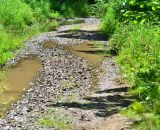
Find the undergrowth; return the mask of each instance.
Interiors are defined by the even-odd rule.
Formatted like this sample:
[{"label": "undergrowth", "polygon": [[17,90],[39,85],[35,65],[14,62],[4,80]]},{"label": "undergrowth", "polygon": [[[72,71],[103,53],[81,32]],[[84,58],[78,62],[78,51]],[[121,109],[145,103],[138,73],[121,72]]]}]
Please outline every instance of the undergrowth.
[{"label": "undergrowth", "polygon": [[109,39],[110,45],[110,49],[114,51],[117,55],[116,58],[118,63],[121,67],[122,72],[125,74],[125,78],[130,82],[131,88],[129,89],[129,93],[134,95],[137,100],[131,104],[128,108],[121,112],[134,120],[136,129],[145,130],[151,129],[152,130],[156,129],[160,129],[160,113],[159,109],[160,105],[159,101],[160,99],[160,49],[159,51],[160,45],[160,37],[159,18],[158,13],[160,8],[159,1],[155,0],[147,1],[149,0],[144,0],[140,1],[136,0],[118,0],[116,1],[110,1],[108,4],[108,9],[105,15],[102,20],[102,31]]},{"label": "undergrowth", "polygon": [[14,51],[22,46],[22,42],[29,37],[41,31],[53,31],[58,25],[58,24],[55,19],[54,21],[50,23],[46,23],[49,25],[45,28],[44,25],[48,19],[53,19],[65,17],[71,18],[70,17],[84,16],[88,16],[89,13],[87,9],[89,7],[88,0],[65,0],[61,2],[56,0],[51,0],[53,1],[47,0],[13,0],[0,0],[0,65],[5,64],[8,59],[11,58]]}]

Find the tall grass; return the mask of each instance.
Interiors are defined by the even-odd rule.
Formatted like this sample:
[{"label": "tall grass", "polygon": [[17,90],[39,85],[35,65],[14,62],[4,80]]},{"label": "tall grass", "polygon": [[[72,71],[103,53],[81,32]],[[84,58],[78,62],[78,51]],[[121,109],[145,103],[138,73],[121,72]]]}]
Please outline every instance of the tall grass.
[{"label": "tall grass", "polygon": [[139,101],[139,102],[134,103],[130,106],[126,112],[127,115],[132,118],[141,122],[139,125],[141,128],[139,129],[149,129],[160,128],[160,115],[159,110],[160,102],[159,104],[160,96],[160,49],[159,51],[160,45],[160,29],[144,25],[131,25],[127,26],[123,26],[123,29],[122,27],[114,33],[110,41],[111,47],[118,51],[117,61],[121,66],[123,71],[126,75],[127,79],[129,80],[133,87],[131,88],[130,93],[136,95]]},{"label": "tall grass", "polygon": [[118,20],[116,18],[116,13],[114,7],[115,3],[110,1],[107,5],[107,10],[102,19],[101,29],[102,33],[106,35],[106,37],[110,37],[114,32],[115,31],[118,24]]},{"label": "tall grass", "polygon": [[[13,0],[15,1],[9,0],[0,0],[0,65],[3,64],[5,64],[7,60],[13,56],[13,52],[17,49],[23,46],[22,45],[23,40],[24,40],[34,34],[37,33],[42,30],[42,21],[52,17],[57,17],[60,15],[55,12],[50,10],[50,5],[49,1],[27,0]],[[53,26],[57,26],[57,24],[52,24]]]},{"label": "tall grass", "polygon": [[[122,112],[131,118],[136,122],[137,129],[143,130],[154,129],[160,129],[160,113],[159,109],[160,105],[159,101],[160,99],[160,49],[159,51],[160,45],[160,28],[156,25],[156,26],[152,23],[157,23],[160,21],[155,21],[155,19],[146,19],[145,22],[140,21],[140,22],[136,19],[136,15],[132,15],[132,16],[124,14],[127,18],[123,20],[121,17],[123,14],[119,15],[120,12],[116,12],[120,9],[114,7],[121,7],[126,5],[120,5],[124,2],[125,3],[126,1],[121,1],[117,0],[117,3],[115,4],[112,1],[110,5],[114,4],[108,11],[103,19],[102,26],[102,30],[106,36],[109,36],[110,48],[116,52],[117,54],[116,58],[118,63],[121,67],[122,71],[126,76],[126,78],[130,83],[132,87],[129,91],[130,93],[137,97],[137,101],[133,103],[125,110]],[[136,6],[140,7],[144,3],[148,0],[143,0],[143,2],[136,1]],[[135,7],[135,1],[130,2],[130,0],[127,0],[129,6],[133,9],[132,3]],[[134,22],[129,20],[131,16]],[[152,12],[154,15],[154,7]],[[137,13],[141,14],[140,11],[139,13],[137,9]],[[141,19],[143,16],[142,14],[140,17]],[[148,24],[146,21],[149,21]],[[122,12],[124,8],[123,7]],[[136,12],[131,12],[134,13]],[[110,34],[111,31],[111,36]]]},{"label": "tall grass", "polygon": [[25,3],[19,0],[0,0],[0,23],[6,26],[10,26],[20,28],[25,25],[30,23],[32,21],[33,15],[32,9]]},{"label": "tall grass", "polygon": [[53,0],[51,2],[52,9],[58,11],[63,17],[67,17],[67,18],[71,17],[71,18],[79,16],[77,17],[83,17],[88,16],[88,1],[86,0],[65,0],[61,1]]},{"label": "tall grass", "polygon": [[0,64],[5,64],[5,63],[8,59],[12,57],[12,51],[13,51],[19,48],[20,46],[21,48],[21,41],[18,37],[17,39],[13,34],[8,33],[4,30],[0,30]]},{"label": "tall grass", "polygon": [[88,6],[88,12],[90,16],[95,16],[100,18],[103,17],[106,12],[107,8],[107,4],[108,5],[106,1],[107,0],[94,0],[96,1],[92,4]]},{"label": "tall grass", "polygon": [[44,20],[47,18],[52,18],[59,17],[59,14],[53,11],[51,11],[51,5],[49,0],[44,0],[46,1],[42,0],[21,0],[23,1],[32,8],[34,17],[37,19],[35,20],[41,20],[39,21]]}]

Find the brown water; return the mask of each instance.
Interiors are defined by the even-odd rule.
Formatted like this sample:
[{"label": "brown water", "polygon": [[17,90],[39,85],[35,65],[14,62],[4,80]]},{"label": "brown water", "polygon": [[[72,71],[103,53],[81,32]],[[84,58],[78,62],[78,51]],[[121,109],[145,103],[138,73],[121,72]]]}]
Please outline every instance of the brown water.
[{"label": "brown water", "polygon": [[[10,68],[7,72],[6,77],[6,82],[4,82],[5,89],[0,95],[0,116],[4,116],[5,112],[9,109],[12,103],[19,99],[26,90],[30,88],[30,83],[34,81],[36,75],[41,66],[41,64],[39,60],[38,60],[34,57],[30,58],[29,58],[21,60],[21,61],[14,66]],[[80,57],[88,62],[89,66],[94,70],[92,74],[92,85],[93,83],[92,89],[95,89],[98,79],[98,74],[100,70],[99,66],[100,66],[101,61],[103,60],[105,55],[98,52],[102,51],[101,50],[101,48],[95,46],[95,43],[91,42],[85,42],[81,44],[77,45],[60,45],[55,42],[51,41],[48,41],[43,44],[44,49],[45,48],[51,49],[56,48],[63,49],[76,56]]]},{"label": "brown water", "polygon": [[30,88],[30,82],[34,81],[35,77],[38,72],[39,68],[40,70],[41,65],[40,61],[34,58],[27,58],[22,60],[17,64],[9,69],[7,72],[6,77],[6,81],[5,85],[6,87],[4,91],[0,94],[0,114],[2,117],[9,108],[13,102],[20,98],[25,91]]},{"label": "brown water", "polygon": [[57,42],[52,41],[48,41],[44,43],[43,46],[45,48],[51,49],[56,48],[58,48],[66,50],[72,54],[77,56],[80,57],[85,60],[92,66],[96,66],[104,59],[105,55],[100,53],[101,50],[102,52],[102,49],[98,47],[96,47],[94,42],[86,42],[76,45],[78,44],[74,45],[68,45],[60,44],[62,45],[55,43]]},{"label": "brown water", "polygon": [[102,60],[103,60],[105,56],[104,53],[100,53],[102,50],[103,49],[97,46],[98,47],[96,47],[94,42],[85,42],[78,45],[77,44],[75,45],[66,45],[60,44],[62,45],[55,43],[57,42],[52,41],[48,41],[44,43],[43,46],[45,48],[51,49],[56,48],[63,49],[67,51],[72,54],[82,58],[82,59],[86,60],[89,65],[92,69],[92,79],[91,77],[92,83],[91,90],[97,90],[97,84],[99,80],[98,75],[102,71],[100,67],[100,64]]}]

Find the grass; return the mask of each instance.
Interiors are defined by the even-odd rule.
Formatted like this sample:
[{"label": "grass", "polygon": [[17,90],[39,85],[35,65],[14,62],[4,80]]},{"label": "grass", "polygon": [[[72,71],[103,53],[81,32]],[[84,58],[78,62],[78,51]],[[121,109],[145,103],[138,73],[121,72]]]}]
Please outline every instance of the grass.
[{"label": "grass", "polygon": [[33,13],[31,7],[29,6],[25,3],[20,0],[13,0],[15,1],[9,0],[0,0],[0,23],[6,26],[11,26],[13,28],[21,28],[26,25],[31,23],[33,18]]},{"label": "grass", "polygon": [[160,113],[159,109],[160,105],[159,101],[160,99],[160,49],[159,51],[160,45],[160,28],[153,25],[149,23],[141,24],[143,23],[137,24],[133,24],[132,22],[127,24],[122,21],[118,21],[118,15],[116,11],[114,3],[111,3],[109,6],[108,11],[102,21],[102,31],[109,39],[110,46],[110,50],[112,50],[117,54],[116,56],[117,62],[121,68],[122,71],[132,87],[129,91],[129,93],[134,95],[137,100],[130,105],[127,109],[123,110],[122,113],[133,119],[135,122],[135,127],[140,130],[153,129],[153,130],[160,129]]},{"label": "grass", "polygon": [[0,47],[0,64],[5,64],[8,59],[12,57],[12,53],[11,50],[13,51],[21,47],[21,39],[18,39],[20,38],[14,36],[13,34],[9,33],[5,32],[7,31],[2,30],[1,32],[0,30],[0,42],[1,40]]},{"label": "grass", "polygon": [[75,25],[71,27],[69,31],[69,33],[74,34],[78,33],[80,28],[82,27],[79,25]]},{"label": "grass", "polygon": [[[126,112],[129,117],[132,116],[132,118],[136,120],[137,116],[141,117],[141,123],[137,124],[142,130],[143,125],[143,129],[148,128],[153,129],[160,128],[160,116],[159,109],[160,105],[158,101],[159,101],[160,97],[159,95],[160,93],[159,89],[160,83],[160,67],[159,69],[160,63],[160,52],[158,48],[160,47],[160,36],[159,29],[152,27],[144,25],[145,26],[139,25],[130,25],[132,26],[127,26],[120,29],[124,31],[119,32],[119,31],[115,32],[115,33],[111,39],[111,47],[112,45],[115,50],[118,50],[118,54],[117,59],[118,63],[121,65],[123,71],[126,75],[127,78],[133,86],[129,93],[131,93],[137,96],[139,102],[136,103],[131,105]],[[138,107],[141,106],[143,107]]]},{"label": "grass", "polygon": [[38,121],[40,125],[45,127],[46,129],[49,128],[56,128],[60,130],[70,130],[74,128],[72,128],[71,119],[71,115],[67,113],[63,113],[65,112],[61,109],[57,108],[53,108],[49,110],[47,110],[48,115],[47,113],[47,115],[42,115],[42,116]]},{"label": "grass", "polygon": [[68,124],[64,122],[56,120],[49,119],[45,118],[47,119],[40,119],[39,122],[42,126],[51,127],[55,127],[59,129],[60,130],[70,130],[71,128],[72,127]]},{"label": "grass", "polygon": [[45,32],[52,31],[56,30],[56,29],[59,25],[60,24],[56,21],[54,20],[49,22],[48,22],[41,28],[41,32]]},{"label": "grass", "polygon": [[115,3],[111,2],[109,2],[107,6],[107,11],[104,15],[102,19],[102,23],[100,29],[101,27],[101,33],[102,31],[103,35],[104,33],[107,38],[111,37],[111,36],[114,32],[115,31],[118,24],[118,20],[116,18],[115,13],[116,13],[113,7],[114,7]]}]

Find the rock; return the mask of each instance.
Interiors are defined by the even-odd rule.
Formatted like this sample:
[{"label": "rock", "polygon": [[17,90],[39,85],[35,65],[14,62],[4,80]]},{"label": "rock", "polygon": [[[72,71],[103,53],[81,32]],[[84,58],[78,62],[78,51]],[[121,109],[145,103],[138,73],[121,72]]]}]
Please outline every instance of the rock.
[{"label": "rock", "polygon": [[[17,56],[8,63],[11,65],[17,63],[21,58],[29,57],[34,55],[38,55],[38,57],[41,61],[42,67],[37,75],[34,83],[30,82],[31,88],[24,93],[21,99],[13,104],[7,114],[3,119],[0,119],[0,128],[4,125],[4,130],[7,129],[19,129],[42,130],[46,130],[38,122],[39,118],[45,116],[46,111],[48,111],[53,108],[52,104],[60,103],[66,101],[71,100],[81,99],[89,91],[91,72],[92,69],[88,67],[87,63],[82,59],[76,56],[71,55],[71,54],[63,49],[63,47],[59,47],[51,49],[47,48],[43,48],[43,43],[50,40],[55,41],[59,44],[71,44],[69,45],[79,44],[87,40],[79,39],[79,33],[78,36],[78,40],[73,38],[68,38],[58,37],[59,33],[63,31],[68,30],[72,25],[61,26],[56,32],[43,33],[37,37],[33,37],[33,38],[25,42],[25,48],[22,48],[21,51],[17,52]],[[88,20],[84,21],[88,23],[96,22],[98,20],[89,18]],[[81,119],[87,121],[91,120],[85,115],[81,115]],[[73,85],[72,89],[64,88],[64,86],[70,86],[68,85]],[[66,85],[61,85],[64,78],[67,82]],[[66,111],[70,111],[66,105],[63,109]],[[84,34],[85,38],[89,36],[90,38],[90,34]],[[51,130],[56,129],[52,127]]]}]

